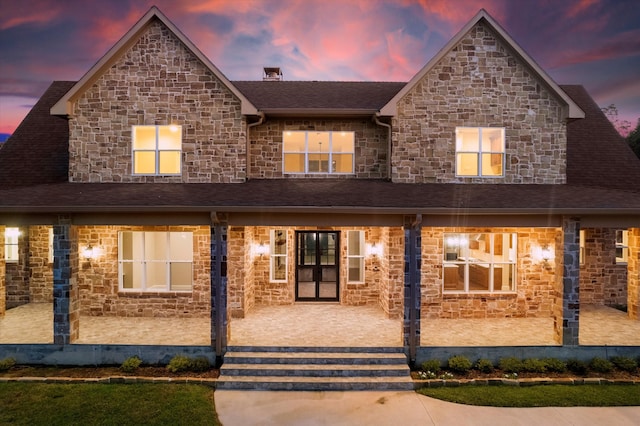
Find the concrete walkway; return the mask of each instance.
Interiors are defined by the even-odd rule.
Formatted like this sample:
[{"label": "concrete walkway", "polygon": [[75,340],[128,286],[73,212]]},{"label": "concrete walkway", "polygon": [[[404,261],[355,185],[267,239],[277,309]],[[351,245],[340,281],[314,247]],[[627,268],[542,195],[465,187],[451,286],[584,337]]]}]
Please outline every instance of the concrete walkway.
[{"label": "concrete walkway", "polygon": [[485,425],[490,426],[543,425],[547,426],[564,425],[580,426],[585,425],[599,425],[634,426],[640,424],[640,407],[583,407],[505,408],[469,406],[445,402],[423,396],[413,392],[284,392],[219,390],[215,392],[215,405],[220,420],[224,426],[249,425],[333,425],[401,425],[405,426],[418,425]]}]

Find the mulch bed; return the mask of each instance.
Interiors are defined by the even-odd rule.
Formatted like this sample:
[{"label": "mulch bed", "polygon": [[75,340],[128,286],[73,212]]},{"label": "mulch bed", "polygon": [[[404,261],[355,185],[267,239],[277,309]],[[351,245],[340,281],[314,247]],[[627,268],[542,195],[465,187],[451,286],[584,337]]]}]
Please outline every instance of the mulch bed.
[{"label": "mulch bed", "polygon": [[0,377],[59,377],[82,378],[95,378],[131,376],[142,377],[195,378],[205,378],[209,379],[219,377],[219,369],[212,369],[202,372],[184,372],[172,373],[163,366],[142,366],[132,373],[125,373],[118,366],[106,367],[83,367],[27,366],[18,365],[5,372],[0,372]]}]

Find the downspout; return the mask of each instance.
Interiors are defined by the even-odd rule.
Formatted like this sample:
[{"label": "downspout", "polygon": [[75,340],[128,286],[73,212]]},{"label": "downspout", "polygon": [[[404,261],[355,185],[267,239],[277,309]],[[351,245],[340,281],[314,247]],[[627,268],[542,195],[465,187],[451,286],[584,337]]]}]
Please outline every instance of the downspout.
[{"label": "downspout", "polygon": [[252,123],[248,123],[246,127],[246,167],[246,180],[249,180],[249,174],[251,161],[250,140],[250,128],[264,124],[265,116],[264,112],[258,111],[259,121]]},{"label": "downspout", "polygon": [[391,181],[391,159],[392,149],[391,136],[392,138],[391,129],[391,125],[380,121],[379,118],[381,113],[377,112],[373,117],[374,120],[377,125],[387,128],[387,150],[388,148],[387,155],[387,180]]}]

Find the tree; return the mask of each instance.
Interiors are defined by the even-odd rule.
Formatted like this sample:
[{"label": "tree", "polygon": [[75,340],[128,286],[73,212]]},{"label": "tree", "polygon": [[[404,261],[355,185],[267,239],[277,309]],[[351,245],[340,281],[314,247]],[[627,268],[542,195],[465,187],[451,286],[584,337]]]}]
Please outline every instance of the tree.
[{"label": "tree", "polygon": [[636,127],[633,131],[630,132],[626,139],[629,145],[639,159],[640,157],[640,120],[639,118]]},{"label": "tree", "polygon": [[627,120],[621,120],[619,117],[619,112],[615,104],[611,104],[606,107],[601,107],[601,109],[606,116],[620,134],[624,137],[628,135],[631,128],[631,123]]}]

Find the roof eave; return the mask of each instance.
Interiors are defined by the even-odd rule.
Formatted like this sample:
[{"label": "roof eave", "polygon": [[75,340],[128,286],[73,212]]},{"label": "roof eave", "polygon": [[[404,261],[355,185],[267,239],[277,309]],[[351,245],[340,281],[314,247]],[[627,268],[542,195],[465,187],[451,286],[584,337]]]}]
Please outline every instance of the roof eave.
[{"label": "roof eave", "polygon": [[374,109],[340,108],[263,108],[260,111],[269,116],[276,117],[357,117],[367,117],[375,115],[378,111]]}]

